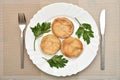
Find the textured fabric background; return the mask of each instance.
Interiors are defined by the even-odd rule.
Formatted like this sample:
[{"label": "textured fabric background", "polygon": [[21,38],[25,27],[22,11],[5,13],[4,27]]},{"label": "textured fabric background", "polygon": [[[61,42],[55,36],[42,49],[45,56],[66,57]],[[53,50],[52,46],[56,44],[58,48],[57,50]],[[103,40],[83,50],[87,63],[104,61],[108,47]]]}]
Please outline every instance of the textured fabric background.
[{"label": "textured fabric background", "polygon": [[[0,0],[0,80],[39,80],[63,80],[61,79],[68,80],[114,80],[120,80],[120,34],[120,1],[118,0]],[[104,71],[101,71],[100,68],[100,55],[98,50],[98,54],[92,63],[88,68],[81,72],[75,75],[68,77],[57,77],[51,76],[39,70],[36,66],[32,64],[32,62],[29,58],[25,49],[25,67],[24,69],[20,69],[20,31],[18,25],[18,13],[20,12],[24,12],[26,16],[27,22],[28,23],[35,13],[43,7],[54,2],[66,2],[75,4],[83,8],[89,12],[92,15],[96,22],[99,28],[99,18],[100,12],[104,7],[106,10],[106,25],[105,44],[105,65],[106,67]]]}]

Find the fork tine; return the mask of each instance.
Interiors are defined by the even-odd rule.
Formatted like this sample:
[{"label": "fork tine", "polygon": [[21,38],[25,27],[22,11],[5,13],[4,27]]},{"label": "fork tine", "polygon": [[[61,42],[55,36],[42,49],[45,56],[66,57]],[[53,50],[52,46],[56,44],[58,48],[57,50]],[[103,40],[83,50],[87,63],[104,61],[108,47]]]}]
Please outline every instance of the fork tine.
[{"label": "fork tine", "polygon": [[26,20],[24,12],[23,14],[23,18],[25,23],[26,23]]},{"label": "fork tine", "polygon": [[20,19],[21,21],[20,17],[20,13],[18,13],[18,20],[19,24],[21,22]]},{"label": "fork tine", "polygon": [[18,13],[18,20],[21,25],[22,22],[22,13]]},{"label": "fork tine", "polygon": [[23,24],[27,22],[26,21],[25,14],[23,13],[18,13],[18,19],[19,23]]}]

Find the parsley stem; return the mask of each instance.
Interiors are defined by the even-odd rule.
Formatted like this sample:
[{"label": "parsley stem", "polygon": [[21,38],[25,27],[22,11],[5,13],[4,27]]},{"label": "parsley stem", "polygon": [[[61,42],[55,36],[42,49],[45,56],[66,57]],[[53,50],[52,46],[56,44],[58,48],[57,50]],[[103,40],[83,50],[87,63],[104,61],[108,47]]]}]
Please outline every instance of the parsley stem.
[{"label": "parsley stem", "polygon": [[77,18],[75,16],[75,20],[79,23],[80,26],[81,24]]},{"label": "parsley stem", "polygon": [[35,44],[36,38],[35,36],[34,43],[34,52],[35,50]]}]

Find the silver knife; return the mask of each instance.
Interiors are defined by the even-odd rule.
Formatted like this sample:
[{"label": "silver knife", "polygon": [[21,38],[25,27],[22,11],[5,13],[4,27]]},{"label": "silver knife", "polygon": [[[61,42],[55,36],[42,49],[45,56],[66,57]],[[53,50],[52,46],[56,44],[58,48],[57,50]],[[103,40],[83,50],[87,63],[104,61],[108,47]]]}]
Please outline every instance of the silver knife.
[{"label": "silver knife", "polygon": [[100,17],[100,31],[101,35],[100,44],[100,48],[101,62],[101,70],[104,70],[105,68],[105,36],[104,38],[105,34],[105,10],[104,8],[101,12]]}]

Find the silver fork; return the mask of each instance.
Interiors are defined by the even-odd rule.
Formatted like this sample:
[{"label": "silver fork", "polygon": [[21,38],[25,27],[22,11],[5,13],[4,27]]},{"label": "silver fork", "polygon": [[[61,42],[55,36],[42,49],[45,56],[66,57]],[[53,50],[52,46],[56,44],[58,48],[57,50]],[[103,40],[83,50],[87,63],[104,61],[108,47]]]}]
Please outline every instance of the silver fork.
[{"label": "silver fork", "polygon": [[25,14],[23,13],[18,13],[18,18],[19,26],[21,33],[20,37],[21,35],[20,45],[20,53],[21,65],[21,69],[25,68],[24,67],[24,32],[26,25],[26,21]]}]

